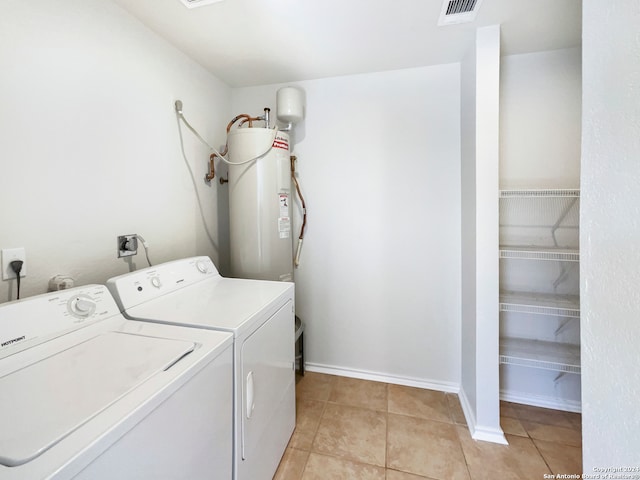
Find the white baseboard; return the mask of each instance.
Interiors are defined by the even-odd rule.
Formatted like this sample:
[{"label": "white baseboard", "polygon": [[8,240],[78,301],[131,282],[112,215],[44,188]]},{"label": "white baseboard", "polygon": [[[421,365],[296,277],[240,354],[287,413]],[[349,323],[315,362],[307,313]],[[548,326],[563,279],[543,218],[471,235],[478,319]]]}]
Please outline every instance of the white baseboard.
[{"label": "white baseboard", "polygon": [[508,445],[509,443],[504,435],[504,433],[500,427],[496,428],[489,428],[478,425],[476,418],[466,393],[465,393],[464,388],[460,388],[458,395],[464,416],[467,421],[467,426],[471,434],[471,438],[485,442],[498,443],[502,445]]},{"label": "white baseboard", "polygon": [[483,441],[505,445],[508,445],[508,442],[501,428],[496,429],[490,428],[484,428],[476,427],[472,433],[472,437],[474,440]]},{"label": "white baseboard", "polygon": [[[476,422],[475,415],[463,388],[461,387],[458,394],[463,412],[468,426],[473,425],[475,426]],[[473,436],[473,432],[470,427],[470,431]]]},{"label": "white baseboard", "polygon": [[460,389],[460,385],[458,383],[433,380],[418,379],[416,378],[392,375],[369,371],[312,363],[305,363],[305,371],[314,372],[353,378],[375,381],[398,385],[415,387],[451,393],[458,393]]},{"label": "white baseboard", "polygon": [[485,441],[499,444],[508,445],[508,443],[501,428],[491,428],[483,427],[478,425],[475,416],[465,392],[463,388],[461,388],[458,394],[465,418],[471,435],[474,440]]},{"label": "white baseboard", "polygon": [[500,393],[500,400],[515,403],[528,405],[545,408],[570,412],[581,413],[581,402],[553,397],[534,395],[522,392],[517,392],[501,390]]},{"label": "white baseboard", "polygon": [[[313,363],[304,363],[306,371],[374,381],[404,386],[408,386],[458,394],[464,415],[470,432],[473,439],[506,445],[508,443],[501,429],[489,428],[478,425],[475,416],[464,391],[459,383],[420,379],[409,377],[385,374],[364,370]],[[500,390],[500,400],[516,403],[571,412],[581,413],[581,403],[575,401],[560,399],[553,397],[538,396],[519,392],[511,392]]]}]

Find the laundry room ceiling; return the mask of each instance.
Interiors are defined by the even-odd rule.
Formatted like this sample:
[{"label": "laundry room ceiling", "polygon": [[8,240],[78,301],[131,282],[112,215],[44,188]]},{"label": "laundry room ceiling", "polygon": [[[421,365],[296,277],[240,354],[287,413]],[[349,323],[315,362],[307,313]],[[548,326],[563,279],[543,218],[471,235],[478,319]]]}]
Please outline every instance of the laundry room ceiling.
[{"label": "laundry room ceiling", "polygon": [[147,26],[232,87],[237,87],[299,81],[327,77],[459,62],[472,45],[475,28],[500,23],[502,35],[502,54],[506,55],[579,46],[581,42],[581,0],[483,0],[473,23],[438,26],[443,0],[225,0],[204,5],[198,8],[186,8],[182,0],[113,0]]}]

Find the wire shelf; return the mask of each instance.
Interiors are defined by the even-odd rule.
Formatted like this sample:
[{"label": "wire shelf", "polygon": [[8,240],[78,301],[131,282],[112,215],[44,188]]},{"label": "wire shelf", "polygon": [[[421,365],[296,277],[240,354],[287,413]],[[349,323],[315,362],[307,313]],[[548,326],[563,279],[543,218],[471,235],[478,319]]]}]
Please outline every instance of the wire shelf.
[{"label": "wire shelf", "polygon": [[562,249],[538,247],[530,247],[532,246],[523,247],[501,246],[500,249],[500,258],[505,259],[541,260],[554,261],[562,261],[579,262],[580,258],[579,251],[572,249]]},{"label": "wire shelf", "polygon": [[577,345],[525,339],[507,338],[500,338],[500,363],[567,373],[581,374],[580,359],[580,349]]},{"label": "wire shelf", "polygon": [[580,198],[580,189],[514,189],[512,190],[500,190],[500,198],[559,198],[563,197]]},{"label": "wire shelf", "polygon": [[538,245],[542,247],[570,248],[577,249],[579,244],[579,197],[580,191],[576,189],[563,189],[561,190],[506,190],[500,191],[500,208],[499,212],[500,240],[501,245]]},{"label": "wire shelf", "polygon": [[565,295],[534,293],[512,292],[502,292],[500,295],[500,312],[506,312],[523,313],[550,316],[558,316],[574,318],[580,318],[580,308],[579,297],[576,295]]}]

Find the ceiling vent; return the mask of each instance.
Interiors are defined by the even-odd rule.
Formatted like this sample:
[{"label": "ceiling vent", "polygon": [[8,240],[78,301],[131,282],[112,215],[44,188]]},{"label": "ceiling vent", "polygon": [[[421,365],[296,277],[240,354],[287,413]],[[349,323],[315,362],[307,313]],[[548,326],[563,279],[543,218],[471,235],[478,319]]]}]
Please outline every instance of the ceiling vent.
[{"label": "ceiling vent", "polygon": [[471,22],[475,19],[480,6],[483,0],[444,0],[438,23],[438,26],[450,25],[455,24]]},{"label": "ceiling vent", "polygon": [[203,6],[208,5],[222,1],[223,0],[180,0],[182,4],[186,6],[188,8],[194,8]]}]

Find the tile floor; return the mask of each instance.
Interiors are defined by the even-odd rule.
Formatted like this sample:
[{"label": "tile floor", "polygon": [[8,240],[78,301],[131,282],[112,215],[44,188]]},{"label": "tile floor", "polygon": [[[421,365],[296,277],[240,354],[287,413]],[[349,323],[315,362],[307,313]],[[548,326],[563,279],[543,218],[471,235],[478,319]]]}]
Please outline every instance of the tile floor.
[{"label": "tile floor", "polygon": [[470,436],[457,395],[441,392],[308,372],[297,382],[297,424],[274,480],[418,480],[543,479],[545,474],[581,474],[581,415],[502,402],[501,421],[509,446],[474,441]]}]

